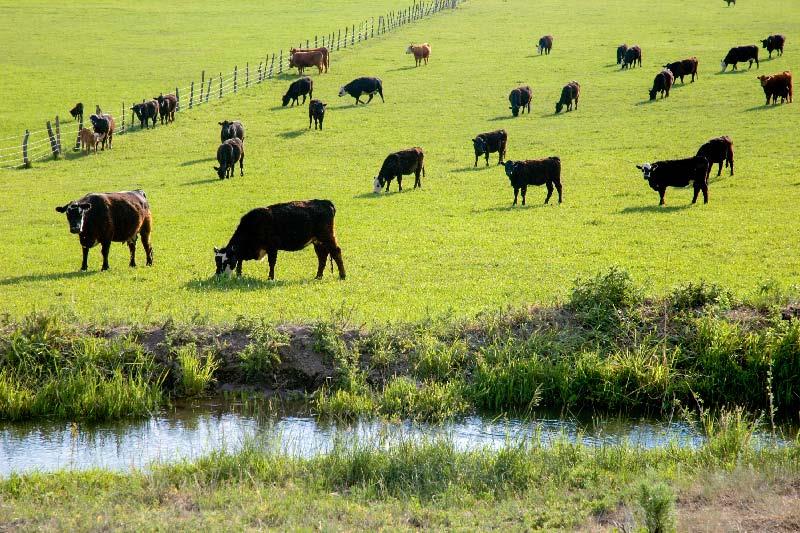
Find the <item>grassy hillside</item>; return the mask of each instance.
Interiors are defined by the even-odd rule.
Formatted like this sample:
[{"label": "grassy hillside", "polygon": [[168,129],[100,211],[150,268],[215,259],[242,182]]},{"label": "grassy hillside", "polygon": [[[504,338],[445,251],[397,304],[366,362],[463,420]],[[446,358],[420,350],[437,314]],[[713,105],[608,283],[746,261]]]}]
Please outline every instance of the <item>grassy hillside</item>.
[{"label": "grassy hillside", "polygon": [[[327,317],[341,307],[366,321],[417,319],[428,314],[469,314],[485,308],[563,298],[573,278],[619,263],[657,294],[681,282],[706,278],[746,295],[770,278],[784,285],[796,282],[800,161],[797,157],[798,104],[765,108],[756,75],[797,68],[800,6],[776,0],[725,7],[725,3],[676,0],[649,3],[574,1],[471,0],[458,9],[423,21],[333,57],[330,74],[315,75],[315,96],[329,102],[325,131],[307,131],[307,108],[280,109],[280,98],[292,76],[180,115],[177,124],[119,138],[112,153],[38,165],[30,171],[0,171],[0,228],[2,309],[16,315],[33,309],[64,308],[98,321],[204,317],[217,322],[244,313],[275,319]],[[317,262],[312,250],[278,256],[276,282],[267,282],[267,264],[246,263],[242,280],[214,281],[212,246],[225,244],[242,214],[252,207],[302,198],[329,198],[337,205],[337,229],[348,270],[348,281],[312,281]],[[91,251],[89,273],[79,273],[80,246],[54,207],[89,192],[137,188],[146,189],[155,215],[155,267],[128,269],[125,245],[112,246],[110,273],[100,273],[99,248]],[[692,155],[703,141],[722,134],[731,135],[736,145],[736,175],[713,180],[709,205],[690,206],[691,191],[670,189],[664,209],[633,165],[643,161]],[[509,208],[513,195],[501,167],[473,169],[472,136],[501,127],[509,131],[509,159],[561,156],[565,204],[542,207],[544,189],[530,189],[527,208]],[[414,145],[425,148],[427,173],[422,190],[376,196],[371,193],[372,180],[387,152]],[[211,167],[219,137],[216,122],[225,118],[240,118],[247,126],[246,176],[219,183]],[[751,43],[776,31],[787,35],[786,55],[763,63],[758,71],[719,74],[719,61],[732,45]],[[661,64],[692,55],[700,59],[700,81],[675,88],[667,100],[647,103],[647,92]],[[230,30],[305,37],[312,26],[300,11],[275,19],[241,16]],[[382,77],[387,101],[358,107],[336,96],[340,85],[361,74]],[[159,45],[171,21],[154,16],[149,31],[158,37],[141,38],[133,23],[113,36],[126,50]],[[506,98],[509,90],[522,82],[534,89],[533,114],[511,119]],[[553,116],[553,107],[563,85],[574,78],[583,85],[579,111]],[[620,73],[614,62],[615,48],[622,41],[643,47],[644,68]],[[409,41],[431,41],[431,64],[417,69],[403,50]],[[535,56],[535,39],[548,32],[556,37],[551,56]],[[4,28],[3,42],[25,39],[24,24]],[[208,63],[199,49],[185,61],[194,73]],[[86,52],[77,38],[61,45],[75,58]],[[31,92],[22,83],[5,91]],[[142,67],[116,68],[130,76]],[[64,90],[65,102],[72,102],[74,91]],[[219,25],[216,14],[203,24]],[[226,46],[215,41],[215,55]],[[106,56],[101,46],[92,54]]]}]

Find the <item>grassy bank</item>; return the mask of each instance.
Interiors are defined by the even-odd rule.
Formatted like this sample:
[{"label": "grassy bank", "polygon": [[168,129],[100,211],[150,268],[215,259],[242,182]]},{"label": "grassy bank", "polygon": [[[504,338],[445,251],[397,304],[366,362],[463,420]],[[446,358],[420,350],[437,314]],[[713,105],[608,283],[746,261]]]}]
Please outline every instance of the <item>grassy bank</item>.
[{"label": "grassy bank", "polygon": [[695,282],[674,289],[664,298],[650,300],[625,271],[614,269],[575,282],[563,306],[514,308],[464,319],[443,318],[365,328],[340,314],[329,320],[290,325],[241,318],[229,325],[214,326],[168,322],[158,325],[129,325],[107,328],[82,326],[62,316],[32,315],[20,322],[6,321],[0,343],[0,419],[19,420],[40,417],[76,419],[104,419],[145,414],[173,398],[211,393],[218,388],[255,390],[275,394],[307,395],[313,413],[342,420],[365,416],[438,420],[477,410],[523,412],[537,406],[588,412],[643,412],[660,416],[737,404],[767,419],[797,420],[800,404],[800,321],[794,318],[793,296],[767,290],[756,300],[741,302],[720,286]]},{"label": "grassy bank", "polygon": [[753,425],[716,425],[725,429],[714,432],[705,447],[694,450],[671,448],[650,451],[624,446],[594,448],[561,442],[546,448],[527,443],[511,444],[499,451],[458,452],[446,441],[338,445],[330,454],[310,459],[290,458],[253,442],[238,453],[218,452],[194,462],[154,467],[151,472],[114,473],[98,471],[16,475],[0,480],[0,527],[19,529],[192,529],[198,526],[231,529],[320,529],[324,530],[446,528],[477,530],[500,528],[514,530],[576,528],[595,529],[649,527],[670,532],[670,526],[728,529],[762,520],[779,528],[789,528],[798,521],[800,458],[797,445],[755,450],[747,443]]}]

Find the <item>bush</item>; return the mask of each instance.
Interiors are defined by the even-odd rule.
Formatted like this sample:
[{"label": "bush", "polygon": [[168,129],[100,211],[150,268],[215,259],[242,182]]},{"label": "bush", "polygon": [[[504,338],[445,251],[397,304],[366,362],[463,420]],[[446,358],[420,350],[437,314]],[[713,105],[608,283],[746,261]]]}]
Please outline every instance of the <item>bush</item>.
[{"label": "bush", "polygon": [[201,357],[195,344],[189,344],[178,349],[176,357],[180,367],[180,383],[183,394],[187,396],[196,396],[202,394],[214,380],[213,374],[219,366],[211,353],[207,352]]},{"label": "bush", "polygon": [[697,309],[709,306],[714,306],[722,309],[726,309],[730,308],[734,301],[732,293],[715,284],[707,284],[704,280],[699,283],[694,283],[690,282],[674,289],[668,297],[668,301],[671,307],[675,311]]},{"label": "bush", "polygon": [[280,365],[281,360],[279,352],[280,347],[288,346],[290,340],[287,334],[279,332],[275,327],[263,322],[252,322],[247,326],[248,332],[248,343],[239,354],[240,365],[246,382],[250,383],[263,381],[264,377]]},{"label": "bush", "polygon": [[607,273],[598,273],[594,278],[576,279],[569,300],[568,306],[585,325],[603,332],[609,332],[619,327],[627,312],[643,301],[641,289],[635,286],[628,272],[617,267],[612,267]]},{"label": "bush", "polygon": [[676,530],[675,507],[675,495],[670,486],[662,482],[651,483],[643,482],[639,485],[637,493],[637,500],[647,533],[668,533]]}]

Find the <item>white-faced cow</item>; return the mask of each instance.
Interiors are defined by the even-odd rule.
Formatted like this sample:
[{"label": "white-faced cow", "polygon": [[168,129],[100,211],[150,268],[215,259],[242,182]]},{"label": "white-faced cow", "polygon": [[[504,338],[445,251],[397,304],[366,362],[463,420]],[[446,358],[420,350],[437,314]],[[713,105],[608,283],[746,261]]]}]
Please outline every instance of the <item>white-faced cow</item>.
[{"label": "white-faced cow", "polygon": [[691,158],[672,160],[658,161],[654,163],[645,163],[636,166],[642,173],[644,178],[653,190],[659,193],[660,200],[659,205],[665,205],[664,197],[667,187],[676,187],[683,188],[693,183],[694,193],[692,204],[696,203],[699,194],[702,190],[704,203],[708,203],[708,187],[709,161],[704,157],[696,156]]},{"label": "white-faced cow", "polygon": [[381,97],[382,102],[385,102],[382,90],[382,82],[379,78],[371,77],[360,77],[341,87],[338,96],[341,97],[347,94],[356,99],[356,105],[362,103],[359,98],[363,95],[370,96],[366,103],[370,103],[376,93]]},{"label": "white-faced cow", "polygon": [[414,173],[415,177],[414,188],[421,187],[420,173],[425,177],[424,157],[424,153],[422,149],[418,147],[414,147],[390,154],[386,157],[378,174],[373,181],[373,191],[379,194],[384,186],[387,193],[389,188],[392,179],[397,178],[398,190],[402,192],[402,176]]}]

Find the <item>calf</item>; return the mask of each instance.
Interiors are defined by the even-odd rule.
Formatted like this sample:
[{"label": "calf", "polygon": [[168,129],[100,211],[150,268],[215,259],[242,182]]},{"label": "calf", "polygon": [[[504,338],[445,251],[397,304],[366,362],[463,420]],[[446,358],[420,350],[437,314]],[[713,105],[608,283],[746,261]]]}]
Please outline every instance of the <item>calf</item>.
[{"label": "calf", "polygon": [[97,146],[102,139],[100,134],[95,133],[87,128],[82,128],[79,132],[79,138],[81,146],[81,151],[84,151],[88,154],[91,149],[93,148],[96,154],[97,150]]},{"label": "calf", "polygon": [[112,115],[106,113],[101,115],[91,115],[90,119],[93,125],[93,129],[96,134],[100,135],[102,144],[102,150],[105,150],[106,141],[108,143],[109,149],[113,149],[112,143],[113,141],[113,135],[115,131],[115,122]]},{"label": "calf", "polygon": [[547,35],[540,38],[538,42],[537,49],[537,53],[540,55],[544,54],[549,55],[552,48],[553,42],[553,35]]},{"label": "calf", "polygon": [[708,203],[708,185],[709,163],[705,157],[696,156],[691,158],[675,160],[659,161],[653,164],[647,163],[635,166],[642,171],[644,178],[649,184],[651,188],[659,193],[660,199],[659,205],[665,205],[664,199],[666,187],[685,187],[692,183],[694,187],[694,194],[692,204],[696,203],[700,190],[702,191],[704,203]]},{"label": "calf", "polygon": [[674,77],[671,71],[665,68],[655,76],[652,89],[649,92],[649,97],[651,101],[656,99],[656,95],[660,93],[662,98],[668,97],[671,88],[674,82]]},{"label": "calf", "polygon": [[356,105],[360,103],[360,97],[365,94],[370,96],[366,103],[370,103],[376,93],[380,95],[382,102],[385,102],[382,90],[382,82],[379,78],[371,77],[360,77],[341,87],[338,96],[341,97],[348,94],[356,99]]},{"label": "calf", "polygon": [[513,117],[519,116],[521,108],[523,115],[527,107],[528,114],[530,114],[530,108],[532,97],[532,89],[528,86],[523,86],[513,89],[509,95],[510,108],[512,112]]},{"label": "calf", "polygon": [[761,40],[762,48],[768,49],[769,55],[769,59],[771,59],[771,55],[773,51],[777,51],[777,55],[779,56],[783,55],[783,50],[785,42],[785,37],[779,33],[774,35],[770,35],[767,39]]},{"label": "calf", "polygon": [[642,52],[640,46],[634,45],[626,50],[623,57],[621,69],[626,69],[635,67],[638,62],[638,66],[642,67]]},{"label": "calf", "polygon": [[240,168],[240,176],[243,176],[244,148],[243,143],[240,139],[235,137],[224,141],[218,148],[217,153],[217,159],[220,165],[219,167],[213,167],[218,175],[219,179],[231,178],[234,174],[235,163],[239,162]]},{"label": "calf", "polygon": [[726,71],[728,65],[733,65],[733,70],[737,70],[737,63],[748,61],[750,70],[754,61],[759,68],[758,53],[758,47],[754,45],[732,47],[721,62],[722,73]]},{"label": "calf", "polygon": [[229,139],[236,138],[244,142],[245,132],[243,125],[240,121],[228,121],[218,122],[221,127],[221,142],[224,142]]},{"label": "calf", "polygon": [[154,98],[158,103],[158,107],[160,115],[160,120],[162,125],[166,123],[174,122],[178,102],[176,96],[172,94],[164,95],[162,94]]},{"label": "calf", "polygon": [[574,101],[575,109],[578,110],[578,103],[580,92],[580,84],[576,81],[572,81],[565,85],[562,89],[560,100],[555,104],[555,113],[558,114],[565,105],[568,111],[572,110],[573,101]]},{"label": "calf", "polygon": [[159,115],[159,105],[158,100],[153,99],[142,103],[133,105],[130,110],[133,110],[140,122],[140,127],[145,128],[149,128],[149,123],[150,119],[154,128]]},{"label": "calf", "polygon": [[616,64],[619,65],[621,64],[628,49],[628,46],[625,44],[621,44],[623,45],[618,46],[616,52]]},{"label": "calf", "polygon": [[234,270],[241,277],[242,262],[248,260],[260,260],[267,256],[269,265],[269,279],[274,280],[274,270],[279,250],[298,251],[312,243],[319,261],[316,279],[322,279],[328,254],[337,265],[340,279],[345,279],[345,271],[341,251],[336,238],[334,227],[335,207],[329,200],[310,200],[276,204],[266,207],[253,209],[243,216],[233,235],[226,246],[222,248],[214,248],[217,275],[225,274],[231,275]]},{"label": "calf", "polygon": [[307,94],[310,99],[313,95],[313,80],[308,77],[302,77],[291,83],[286,93],[282,98],[282,106],[285,107],[291,100],[291,105],[300,104],[299,97],[303,96],[303,104],[305,104]]},{"label": "calf", "polygon": [[505,171],[514,190],[514,200],[512,205],[517,205],[518,193],[522,192],[522,205],[525,206],[527,187],[531,185],[546,185],[548,191],[544,204],[548,204],[553,192],[554,186],[558,193],[559,203],[562,203],[561,164],[559,157],[550,157],[545,159],[520,161],[505,161]]},{"label": "calf", "polygon": [[721,175],[722,166],[724,161],[726,167],[730,166],[730,175],[733,176],[734,172],[734,158],[733,143],[730,137],[726,136],[721,136],[710,140],[702,145],[699,149],[696,155],[700,157],[705,157],[709,163],[708,169],[709,175],[714,163],[719,165],[717,177]]},{"label": "calf", "polygon": [[498,164],[503,164],[503,160],[506,152],[507,139],[507,135],[506,131],[501,129],[492,132],[482,133],[478,135],[472,140],[475,153],[475,167],[477,167],[478,160],[481,155],[485,155],[486,166],[489,167],[489,154],[497,152],[499,156]]},{"label": "calf", "polygon": [[684,82],[684,76],[691,75],[691,82],[693,83],[697,75],[698,61],[696,57],[693,57],[665,65],[664,67],[671,71],[675,79],[680,78],[682,85]]},{"label": "calf", "polygon": [[307,48],[309,49],[294,48],[290,49],[290,55],[299,52],[318,52],[322,53],[324,70],[327,74],[329,67],[329,52],[328,48],[324,47],[319,47],[317,48]]},{"label": "calf", "polygon": [[402,176],[413,173],[415,176],[414,188],[421,187],[420,173],[425,177],[424,157],[424,153],[422,149],[418,147],[414,147],[396,152],[387,156],[384,161],[378,175],[374,178],[373,189],[376,194],[380,192],[385,185],[386,192],[389,192],[390,183],[396,176],[398,185],[398,190],[402,192]]},{"label": "calf", "polygon": [[90,193],[63,206],[56,207],[57,212],[66,214],[71,234],[78,234],[83,253],[81,271],[87,270],[88,250],[100,242],[103,261],[102,270],[109,270],[108,257],[111,242],[127,242],[130,252],[130,266],[135,268],[135,246],[140,234],[147,259],[146,262],[149,267],[153,262],[153,251],[150,241],[152,222],[149,204],[143,190],[137,190],[113,193]]},{"label": "calf", "polygon": [[766,97],[766,101],[765,105],[769,105],[771,99],[773,104],[777,103],[777,98],[781,97],[781,104],[787,100],[791,103],[793,100],[793,83],[791,71],[785,71],[781,73],[768,76],[758,76]]},{"label": "calf", "polygon": [[419,66],[424,60],[424,64],[427,65],[431,50],[431,47],[429,43],[418,44],[420,45],[411,44],[406,50],[406,54],[413,54],[415,59],[415,66]]},{"label": "calf", "polygon": [[78,120],[82,123],[84,117],[83,113],[84,109],[83,108],[83,104],[79,102],[69,111],[73,119]]},{"label": "calf", "polygon": [[290,55],[289,62],[289,68],[297,68],[300,75],[303,74],[305,68],[316,66],[320,74],[323,73],[325,65],[325,55],[320,51],[313,51],[309,52],[296,52]]},{"label": "calf", "polygon": [[325,111],[327,105],[319,100],[315,99],[310,101],[309,106],[309,129],[311,129],[312,121],[313,121],[315,130],[317,129],[317,125],[321,131],[322,130]]}]

